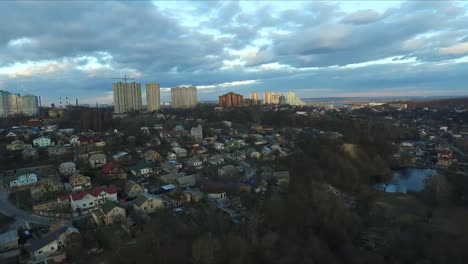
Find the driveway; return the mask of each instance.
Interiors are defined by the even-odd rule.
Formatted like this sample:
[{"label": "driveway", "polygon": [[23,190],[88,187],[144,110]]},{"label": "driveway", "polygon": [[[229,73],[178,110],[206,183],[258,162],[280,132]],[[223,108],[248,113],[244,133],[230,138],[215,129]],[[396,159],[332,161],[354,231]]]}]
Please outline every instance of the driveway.
[{"label": "driveway", "polygon": [[23,210],[19,209],[15,205],[11,204],[8,198],[9,194],[4,188],[0,188],[0,213],[13,218],[17,221],[13,224],[17,227],[24,226],[24,222],[27,222],[31,224],[45,225],[48,226],[53,223],[54,219],[46,217],[39,216]]}]

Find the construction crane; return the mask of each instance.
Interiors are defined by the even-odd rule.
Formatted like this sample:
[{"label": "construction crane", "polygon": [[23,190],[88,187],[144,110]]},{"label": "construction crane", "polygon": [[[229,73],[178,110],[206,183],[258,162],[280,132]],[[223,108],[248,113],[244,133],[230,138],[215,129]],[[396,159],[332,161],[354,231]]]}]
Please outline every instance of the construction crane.
[{"label": "construction crane", "polygon": [[127,77],[125,74],[124,77],[116,78],[111,78],[113,79],[117,79],[124,80],[125,83],[127,83],[127,80],[134,80],[136,79],[128,78]]}]

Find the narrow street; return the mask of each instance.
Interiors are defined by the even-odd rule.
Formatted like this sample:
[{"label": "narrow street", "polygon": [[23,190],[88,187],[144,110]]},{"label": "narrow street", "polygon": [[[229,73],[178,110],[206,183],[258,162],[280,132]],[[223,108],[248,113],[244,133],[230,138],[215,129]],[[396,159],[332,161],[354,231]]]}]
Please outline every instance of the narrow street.
[{"label": "narrow street", "polygon": [[24,222],[27,222],[31,224],[45,225],[49,225],[53,222],[53,218],[44,217],[32,214],[32,213],[19,209],[15,205],[11,204],[8,198],[9,194],[4,188],[0,188],[0,213],[13,218],[17,221],[13,224],[17,227],[24,226]]}]

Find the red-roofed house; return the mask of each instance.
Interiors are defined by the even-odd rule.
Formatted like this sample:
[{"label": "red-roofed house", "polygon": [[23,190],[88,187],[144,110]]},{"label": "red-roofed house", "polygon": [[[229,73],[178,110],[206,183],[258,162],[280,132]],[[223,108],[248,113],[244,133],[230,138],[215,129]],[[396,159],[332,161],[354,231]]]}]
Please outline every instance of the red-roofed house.
[{"label": "red-roofed house", "polygon": [[447,167],[451,165],[453,161],[453,154],[452,150],[448,149],[442,149],[437,151],[437,155],[438,159],[437,162],[437,166]]},{"label": "red-roofed house", "polygon": [[209,199],[215,200],[222,199],[226,197],[226,192],[224,183],[212,181],[208,179],[198,179],[197,182],[198,187],[204,192],[206,193],[206,197]]},{"label": "red-roofed house", "polygon": [[113,186],[100,186],[95,188],[88,192],[84,191],[75,192],[70,195],[70,205],[74,211],[90,209],[94,208],[108,200],[113,201],[117,201],[117,189]]},{"label": "red-roofed house", "polygon": [[114,179],[127,179],[127,174],[124,168],[120,165],[116,164],[113,162],[109,162],[105,164],[102,170],[102,172],[107,178]]}]

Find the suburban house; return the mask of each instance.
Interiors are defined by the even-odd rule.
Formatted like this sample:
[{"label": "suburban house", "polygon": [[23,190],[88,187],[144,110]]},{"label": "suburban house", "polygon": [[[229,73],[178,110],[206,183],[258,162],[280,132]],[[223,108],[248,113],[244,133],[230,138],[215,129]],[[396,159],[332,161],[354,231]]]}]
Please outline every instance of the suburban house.
[{"label": "suburban house", "polygon": [[57,146],[55,147],[54,147],[47,149],[47,152],[49,156],[58,156],[63,155],[67,153],[68,153],[68,149],[64,146]]},{"label": "suburban house", "polygon": [[173,150],[172,151],[176,154],[177,158],[182,158],[187,157],[187,153],[188,153],[186,149],[179,147],[175,147],[171,149]]},{"label": "suburban house", "polygon": [[36,147],[49,147],[53,145],[53,143],[50,138],[42,136],[42,137],[37,138],[33,140],[33,146]]},{"label": "suburban house", "polygon": [[231,158],[236,161],[243,161],[247,158],[246,157],[245,153],[241,152],[236,152],[231,154],[230,153]]},{"label": "suburban house", "polygon": [[211,189],[206,193],[206,197],[211,200],[216,200],[223,199],[227,197],[226,191],[223,189]]},{"label": "suburban house", "polygon": [[79,137],[75,135],[73,135],[69,137],[69,144],[73,146],[81,145],[80,144]]},{"label": "suburban house", "polygon": [[202,146],[199,146],[195,148],[194,149],[193,151],[197,154],[204,154],[208,152],[208,149]]},{"label": "suburban house", "polygon": [[225,145],[222,143],[218,142],[214,142],[212,145],[214,149],[219,151],[224,150]]},{"label": "suburban house", "polygon": [[187,198],[187,202],[199,202],[202,198],[203,200],[204,195],[199,189],[195,188],[193,189],[187,189],[183,191],[183,192]]},{"label": "suburban house", "polygon": [[179,187],[184,188],[191,187],[195,186],[196,182],[196,175],[186,175],[188,176],[183,176],[176,179],[177,182]]},{"label": "suburban house", "polygon": [[184,161],[184,163],[187,167],[195,169],[202,169],[203,167],[203,162],[199,159],[195,157],[193,157]]},{"label": "suburban house", "polygon": [[40,260],[45,260],[48,258],[61,253],[66,245],[74,236],[79,235],[79,231],[75,228],[70,226],[64,226],[54,231],[50,232],[40,239],[36,239],[31,241],[30,250],[32,258],[37,261]]},{"label": "suburban house", "polygon": [[64,162],[66,163],[61,163],[59,167],[59,172],[60,174],[65,176],[72,175],[76,172],[76,166],[74,162]]},{"label": "suburban house", "polygon": [[111,179],[127,179],[127,174],[125,170],[122,166],[115,163],[111,161],[105,164],[102,170],[102,173]]},{"label": "suburban house", "polygon": [[153,150],[149,150],[144,153],[144,158],[147,163],[154,163],[160,160],[161,158],[159,153]]},{"label": "suburban house", "polygon": [[10,188],[17,187],[21,187],[30,186],[36,184],[38,180],[37,174],[35,173],[27,173],[25,174],[24,174],[17,176],[15,180],[10,181]]},{"label": "suburban house", "polygon": [[197,184],[200,188],[200,189],[206,193],[206,197],[211,200],[215,200],[222,199],[226,198],[227,196],[224,184],[223,184],[219,182],[215,182],[208,179],[197,179]]},{"label": "suburban house", "polygon": [[7,150],[12,151],[16,151],[25,149],[32,146],[29,144],[24,143],[22,140],[16,140],[6,146]]},{"label": "suburban house", "polygon": [[182,164],[176,161],[172,160],[173,161],[168,161],[161,164],[161,169],[166,172],[169,173],[174,173],[178,171],[182,168]]},{"label": "suburban house", "polygon": [[137,197],[133,202],[133,206],[136,211],[146,213],[152,213],[159,209],[161,209],[164,207],[162,199],[156,196],[148,194],[141,194],[137,196]]},{"label": "suburban house", "polygon": [[150,176],[153,172],[153,168],[148,164],[144,162],[140,162],[135,165],[130,167],[129,166],[129,171],[135,176],[146,177]]},{"label": "suburban house", "polygon": [[112,156],[113,160],[118,161],[128,161],[132,159],[132,156],[127,152],[121,151],[116,154]]},{"label": "suburban house", "polygon": [[61,180],[57,177],[44,177],[39,180],[38,183],[31,187],[30,191],[32,199],[36,199],[41,198],[44,194],[54,192],[60,192],[64,190],[64,185]]},{"label": "suburban house", "polygon": [[11,131],[7,133],[8,134],[4,136],[7,138],[11,138],[9,139],[13,138],[17,138],[19,136],[17,134]]},{"label": "suburban house", "polygon": [[177,155],[175,153],[169,152],[167,154],[167,159],[168,161],[172,161],[177,160]]},{"label": "suburban house", "polygon": [[117,201],[117,191],[116,187],[112,186],[106,187],[108,186],[101,186],[95,188],[88,192],[86,191],[81,191],[70,194],[70,205],[74,211],[80,210],[84,210],[94,208],[108,200],[113,201]]},{"label": "suburban house", "polygon": [[85,189],[88,189],[92,187],[91,180],[91,178],[80,174],[75,174],[69,177],[69,182],[71,186],[73,191]]},{"label": "suburban house", "polygon": [[101,153],[98,153],[90,155],[89,160],[89,164],[90,164],[92,168],[98,168],[103,167],[107,160],[106,155]]},{"label": "suburban house", "polygon": [[140,194],[144,193],[144,190],[142,186],[131,180],[130,180],[126,182],[124,187],[124,191],[127,196],[132,198],[137,196]]},{"label": "suburban house", "polygon": [[449,149],[442,149],[437,151],[437,166],[442,167],[448,167],[452,165],[453,159],[453,151]]},{"label": "suburban house", "polygon": [[101,205],[100,205],[98,209],[93,211],[92,213],[92,217],[96,224],[101,225],[101,224],[110,225],[114,224],[121,223],[126,220],[126,213],[125,209],[119,206],[114,202],[107,200],[106,202]]},{"label": "suburban house", "polygon": [[222,155],[216,155],[208,157],[207,161],[211,164],[216,166],[218,165],[222,165],[224,163],[224,159]]},{"label": "suburban house", "polygon": [[227,165],[220,168],[218,168],[218,176],[222,178],[231,178],[236,176],[237,174],[238,176],[238,172],[235,166],[233,165]]}]

